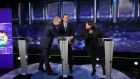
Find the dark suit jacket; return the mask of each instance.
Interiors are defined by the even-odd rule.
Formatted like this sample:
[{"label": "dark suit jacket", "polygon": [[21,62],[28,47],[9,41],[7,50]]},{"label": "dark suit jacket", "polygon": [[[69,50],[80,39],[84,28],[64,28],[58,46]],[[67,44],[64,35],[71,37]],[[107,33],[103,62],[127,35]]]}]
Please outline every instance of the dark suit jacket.
[{"label": "dark suit jacket", "polygon": [[[72,24],[68,22],[66,30],[65,30],[63,22],[62,22],[59,29],[59,34],[62,36],[73,36],[74,34],[74,29],[73,24]],[[70,41],[73,42],[74,42],[74,40]],[[72,44],[70,43],[69,43],[70,45]]]},{"label": "dark suit jacket", "polygon": [[64,36],[73,36],[74,35],[74,31],[73,26],[72,24],[68,22],[67,27],[65,32],[64,26],[62,21],[60,28],[59,29],[61,35]]},{"label": "dark suit jacket", "polygon": [[107,37],[98,29],[94,29],[92,34],[88,34],[90,33],[86,30],[83,32],[75,36],[75,38],[78,38],[83,37],[85,42],[85,48],[89,48],[89,46],[92,46],[92,48],[99,48],[100,46],[99,42],[99,38]]},{"label": "dark suit jacket", "polygon": [[53,38],[59,36],[59,32],[58,34],[59,30],[60,29],[57,30],[53,24],[47,24],[45,28],[45,31],[43,35],[42,34],[41,42],[41,46],[44,48],[49,49],[51,47],[53,40]]}]

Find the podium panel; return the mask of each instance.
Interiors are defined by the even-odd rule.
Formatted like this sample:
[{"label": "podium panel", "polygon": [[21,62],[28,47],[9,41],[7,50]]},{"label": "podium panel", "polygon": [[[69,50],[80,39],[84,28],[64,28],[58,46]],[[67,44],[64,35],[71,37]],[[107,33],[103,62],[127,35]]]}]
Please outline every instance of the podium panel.
[{"label": "podium panel", "polygon": [[18,44],[19,50],[20,60],[22,72],[21,74],[24,75],[28,74],[27,73],[27,66],[26,53],[27,52],[26,47],[26,40],[18,40]]},{"label": "podium panel", "polygon": [[68,63],[68,41],[67,37],[61,37],[59,38],[60,48],[61,55],[62,63],[62,75],[63,77],[67,77],[68,71],[68,67],[67,69]]},{"label": "podium panel", "polygon": [[110,38],[106,38],[108,39],[104,39],[105,51],[105,64],[106,74],[107,78],[111,78],[112,64],[113,51],[114,47],[114,41]]}]

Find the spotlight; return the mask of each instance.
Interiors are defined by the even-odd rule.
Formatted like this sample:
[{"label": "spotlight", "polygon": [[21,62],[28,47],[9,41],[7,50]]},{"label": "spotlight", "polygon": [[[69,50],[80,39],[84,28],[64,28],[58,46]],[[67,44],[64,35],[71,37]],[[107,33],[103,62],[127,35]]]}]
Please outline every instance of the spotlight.
[{"label": "spotlight", "polygon": [[16,58],[19,60],[20,60],[20,57]]},{"label": "spotlight", "polygon": [[26,56],[26,60],[28,58],[27,54]]},{"label": "spotlight", "polygon": [[136,60],[134,63],[135,66],[139,65],[139,64]]},{"label": "spotlight", "polygon": [[[17,57],[18,60],[20,60],[20,57]],[[26,57],[25,55],[26,59],[28,58],[27,54]]]},{"label": "spotlight", "polygon": [[99,58],[96,58],[97,61],[99,61]]},{"label": "spotlight", "polygon": [[96,64],[96,67],[99,67],[99,64]]}]

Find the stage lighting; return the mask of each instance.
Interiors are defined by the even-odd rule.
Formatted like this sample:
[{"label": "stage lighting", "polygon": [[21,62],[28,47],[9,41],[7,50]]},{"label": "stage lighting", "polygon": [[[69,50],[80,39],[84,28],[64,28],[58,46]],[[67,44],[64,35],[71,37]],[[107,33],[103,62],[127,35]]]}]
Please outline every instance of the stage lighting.
[{"label": "stage lighting", "polygon": [[101,59],[97,58],[95,59],[98,61]]},{"label": "stage lighting", "polygon": [[20,60],[20,57],[16,58],[19,60]]},{"label": "stage lighting", "polygon": [[96,67],[99,67],[99,64],[96,64]]},{"label": "stage lighting", "polygon": [[[26,60],[28,58],[27,54],[26,56]],[[19,60],[20,60],[20,57],[16,58]]]},{"label": "stage lighting", "polygon": [[28,58],[27,54],[26,56],[26,60]]},{"label": "stage lighting", "polygon": [[135,66],[139,65],[139,64],[136,60],[134,63]]}]

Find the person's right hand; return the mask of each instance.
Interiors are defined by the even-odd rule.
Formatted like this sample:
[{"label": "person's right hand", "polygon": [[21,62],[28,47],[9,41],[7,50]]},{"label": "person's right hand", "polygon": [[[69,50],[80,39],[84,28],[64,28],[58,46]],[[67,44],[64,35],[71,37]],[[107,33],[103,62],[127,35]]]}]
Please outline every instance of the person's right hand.
[{"label": "person's right hand", "polygon": [[71,37],[68,37],[68,41],[70,45],[71,43],[72,38],[73,40],[73,36],[69,36]]},{"label": "person's right hand", "polygon": [[73,38],[73,36],[69,36],[71,37],[68,37],[68,41],[71,41]]}]

